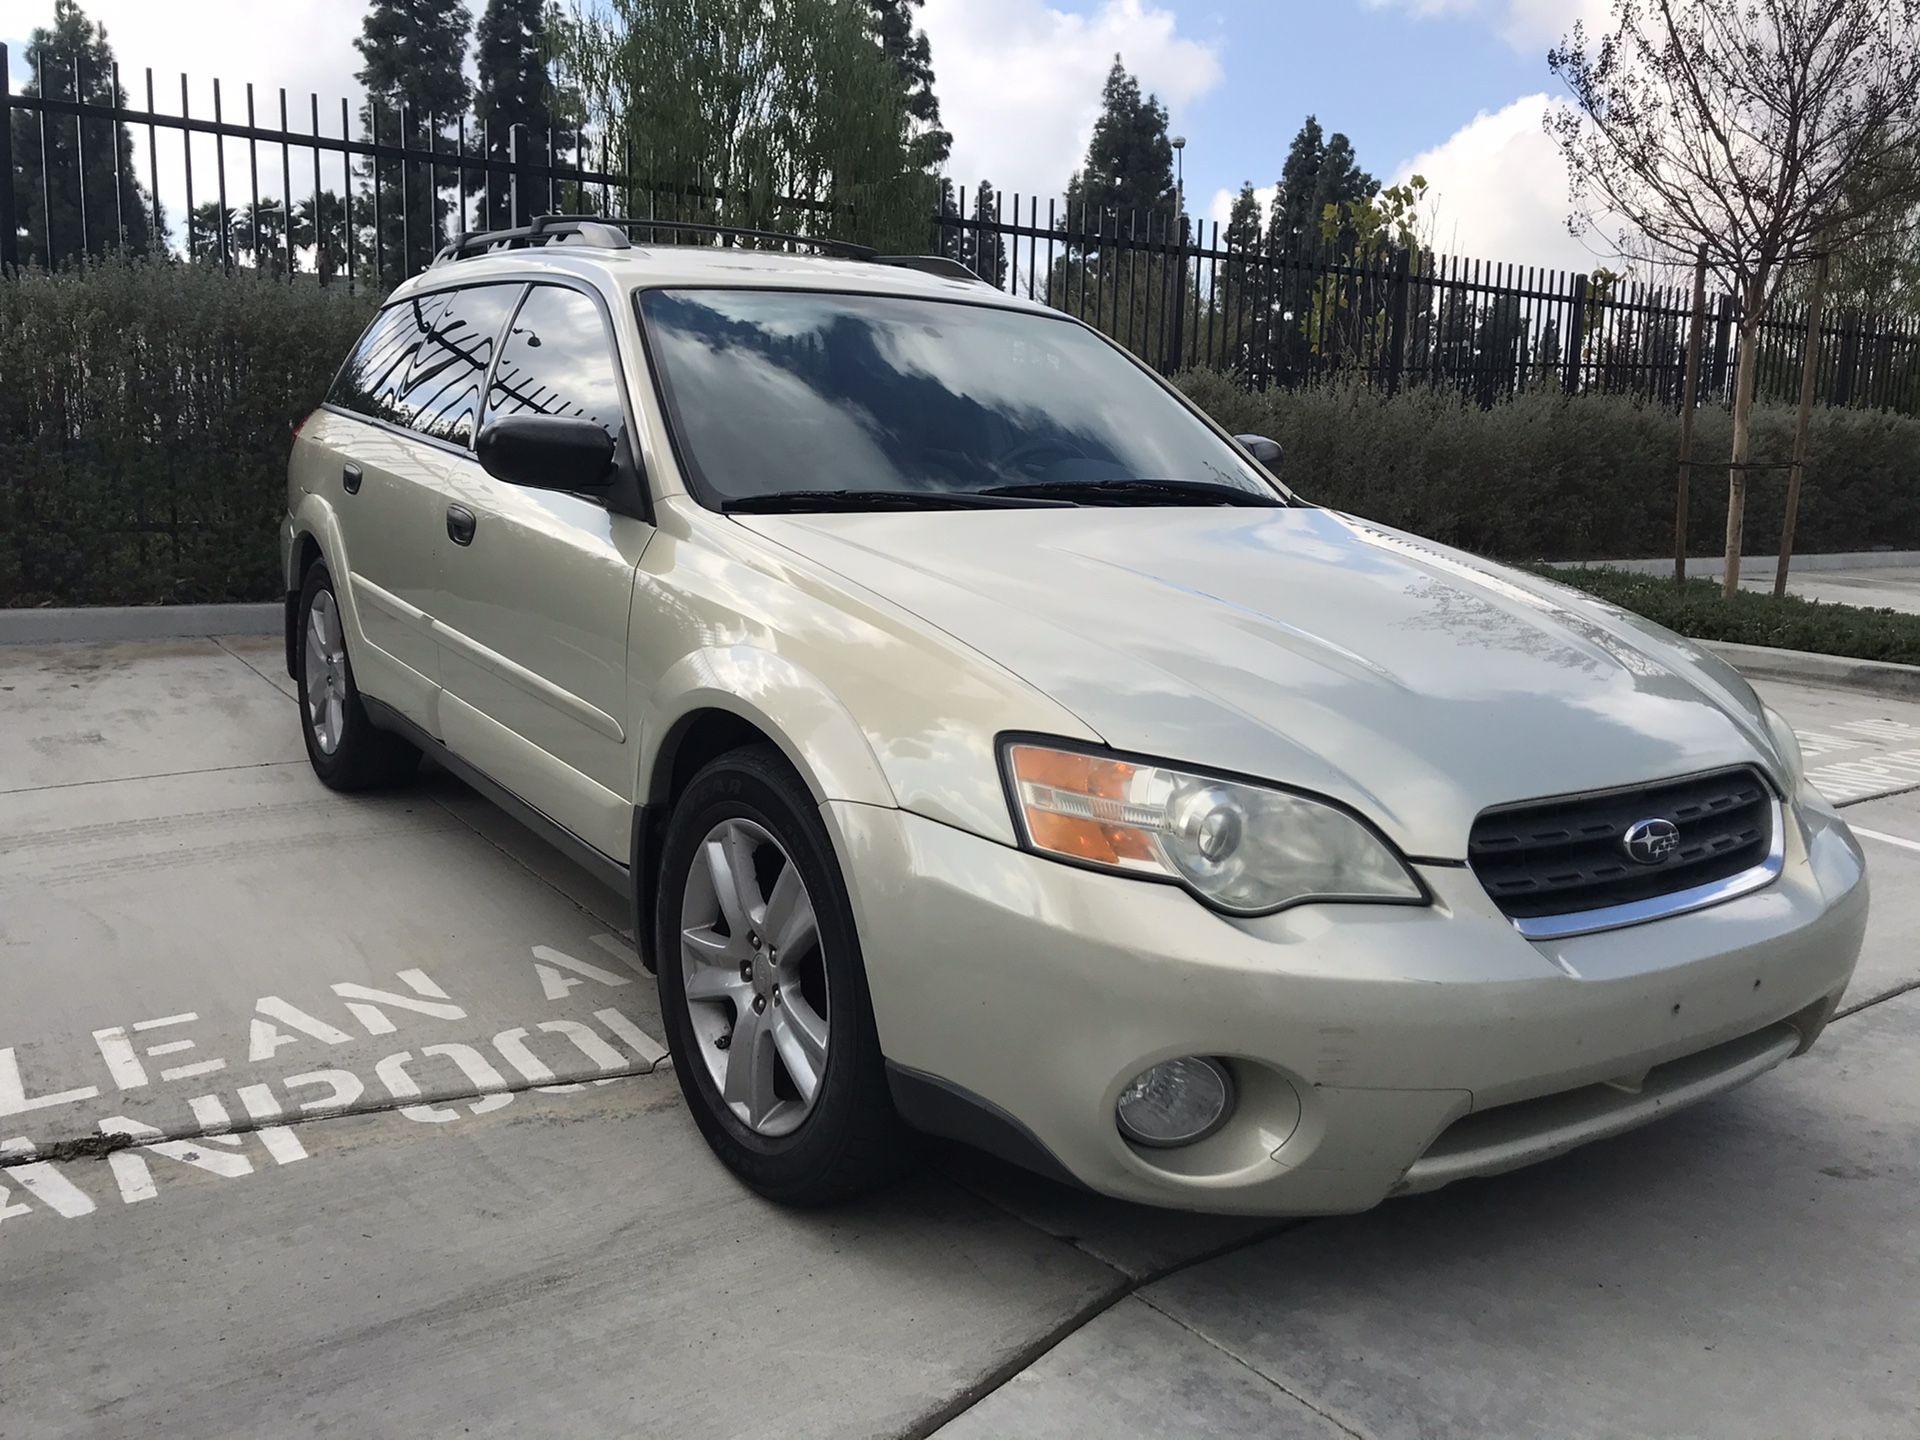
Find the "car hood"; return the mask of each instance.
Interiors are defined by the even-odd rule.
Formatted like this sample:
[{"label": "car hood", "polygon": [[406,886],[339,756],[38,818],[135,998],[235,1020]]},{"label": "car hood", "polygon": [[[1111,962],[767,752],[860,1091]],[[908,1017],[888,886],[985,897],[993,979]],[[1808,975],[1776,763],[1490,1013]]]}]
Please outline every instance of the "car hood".
[{"label": "car hood", "polygon": [[1317,508],[1082,508],[741,517],[741,523],[905,608],[1041,689],[1116,749],[1269,780],[1332,796],[1371,816],[1410,856],[1459,860],[1474,816],[1496,803],[1637,783],[1748,761],[1778,772],[1759,702],[1734,670],[1666,631],[1560,586],[1378,525]]}]

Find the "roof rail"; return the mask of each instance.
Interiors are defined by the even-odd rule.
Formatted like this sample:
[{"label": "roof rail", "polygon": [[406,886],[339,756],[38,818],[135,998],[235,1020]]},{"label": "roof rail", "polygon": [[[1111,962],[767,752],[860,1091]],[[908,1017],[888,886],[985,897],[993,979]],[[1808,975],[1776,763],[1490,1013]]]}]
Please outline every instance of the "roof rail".
[{"label": "roof rail", "polygon": [[540,215],[526,226],[487,231],[461,232],[436,253],[432,265],[453,262],[473,254],[569,241],[610,249],[631,249],[628,229],[717,236],[726,239],[754,239],[809,246],[825,253],[983,284],[988,283],[967,266],[951,258],[939,256],[886,256],[867,246],[843,240],[713,223],[626,217]]},{"label": "roof rail", "polygon": [[437,252],[431,264],[436,265],[464,258],[470,254],[502,249],[518,248],[571,239],[579,243],[614,249],[630,249],[630,241],[618,225],[594,216],[570,216],[544,215],[535,218],[528,226],[488,231],[462,231]]},{"label": "roof rail", "polygon": [[773,241],[810,246],[827,253],[860,260],[878,259],[878,252],[871,247],[838,239],[704,222],[694,222],[630,217],[608,222],[630,229],[641,229],[693,234],[715,235],[724,239],[741,238]]},{"label": "roof rail", "polygon": [[933,275],[983,284],[987,283],[979,274],[961,262],[945,256],[877,255],[872,257],[875,263],[913,270]]}]

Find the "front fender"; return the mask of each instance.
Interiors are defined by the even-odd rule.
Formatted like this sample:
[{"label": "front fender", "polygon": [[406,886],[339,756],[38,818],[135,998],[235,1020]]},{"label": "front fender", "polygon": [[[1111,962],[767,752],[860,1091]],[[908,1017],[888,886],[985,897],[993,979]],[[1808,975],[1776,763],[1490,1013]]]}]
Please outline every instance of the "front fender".
[{"label": "front fender", "polygon": [[671,766],[660,764],[662,749],[684,718],[713,709],[738,717],[770,735],[819,802],[840,801],[893,807],[899,802],[866,735],[838,698],[817,678],[786,658],[755,646],[705,647],[684,655],[662,674],[646,699],[636,757],[638,769],[634,793],[650,803],[664,802]]}]

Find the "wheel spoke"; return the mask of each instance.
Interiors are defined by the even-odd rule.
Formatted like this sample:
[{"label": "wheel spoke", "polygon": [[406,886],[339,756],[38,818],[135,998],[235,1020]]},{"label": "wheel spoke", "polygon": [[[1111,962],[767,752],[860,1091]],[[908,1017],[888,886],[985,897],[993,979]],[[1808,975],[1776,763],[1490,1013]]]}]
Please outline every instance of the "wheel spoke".
[{"label": "wheel spoke", "polygon": [[789,857],[775,883],[766,904],[764,925],[769,943],[785,963],[797,958],[815,939],[817,928],[815,912],[797,867]]},{"label": "wheel spoke", "polygon": [[763,1014],[749,1006],[742,1009],[736,1020],[727,1052],[723,1098],[731,1105],[745,1106],[747,1124],[757,1129],[762,1125],[778,1102],[774,1087],[773,1067],[775,1056],[771,1035],[764,1022]]},{"label": "wheel spoke", "polygon": [[739,942],[719,935],[709,928],[696,927],[682,930],[683,975],[686,996],[689,1001],[731,1000],[741,1004],[750,984],[741,977],[736,949]]},{"label": "wheel spoke", "polygon": [[783,1064],[800,1094],[803,1103],[811,1103],[818,1086],[826,1064],[826,1023],[802,998],[786,1001],[783,991],[783,1004],[769,1013],[774,1043]]},{"label": "wheel spoke", "polygon": [[707,840],[704,847],[708,869],[716,900],[732,934],[743,937],[763,907],[754,875],[752,859],[753,843],[751,838],[738,824],[729,824]]}]

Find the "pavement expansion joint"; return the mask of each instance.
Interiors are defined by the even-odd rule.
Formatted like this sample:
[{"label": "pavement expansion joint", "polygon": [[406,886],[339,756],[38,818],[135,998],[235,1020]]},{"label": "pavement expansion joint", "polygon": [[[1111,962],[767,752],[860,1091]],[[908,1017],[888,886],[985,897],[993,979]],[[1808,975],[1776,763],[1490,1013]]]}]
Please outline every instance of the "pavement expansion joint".
[{"label": "pavement expansion joint", "polygon": [[1311,1411],[1354,1440],[1370,1440],[1365,1432],[1356,1428],[1301,1394],[1262,1371],[1233,1350],[1179,1316],[1159,1305],[1144,1293],[1135,1297],[1152,1310],[1303,1407]]},{"label": "pavement expansion joint", "polygon": [[[1184,1271],[1208,1263],[1313,1222],[1293,1216],[1279,1219],[1248,1234],[1135,1276],[1080,1243],[1076,1237],[1055,1234],[994,1195],[948,1174],[947,1178],[959,1188],[984,1203],[1065,1244],[1114,1273],[1114,1287],[1102,1292],[1057,1326],[1016,1351],[988,1373],[900,1432],[900,1440],[925,1440],[1042,1360],[1053,1349],[1130,1297],[1139,1296],[1145,1288]],[[1330,1422],[1358,1438],[1359,1434],[1327,1416]]]},{"label": "pavement expansion joint", "polygon": [[671,1061],[664,1058],[619,1070],[533,1080],[521,1079],[497,1085],[454,1087],[401,1098],[391,1098],[259,1119],[246,1117],[212,1125],[189,1124],[162,1129],[154,1133],[81,1135],[0,1153],[0,1170],[36,1162],[49,1163],[104,1158],[115,1152],[173,1142],[253,1134],[265,1130],[371,1115],[387,1114],[422,1106],[447,1105],[499,1095],[515,1095],[533,1091],[643,1077],[670,1070]]},{"label": "pavement expansion joint", "polygon": [[1839,1010],[1831,1018],[1829,1023],[1833,1023],[1892,999],[1920,989],[1920,979],[1908,981]]}]

